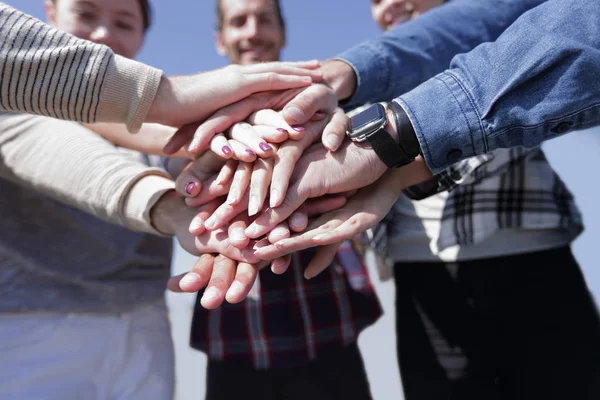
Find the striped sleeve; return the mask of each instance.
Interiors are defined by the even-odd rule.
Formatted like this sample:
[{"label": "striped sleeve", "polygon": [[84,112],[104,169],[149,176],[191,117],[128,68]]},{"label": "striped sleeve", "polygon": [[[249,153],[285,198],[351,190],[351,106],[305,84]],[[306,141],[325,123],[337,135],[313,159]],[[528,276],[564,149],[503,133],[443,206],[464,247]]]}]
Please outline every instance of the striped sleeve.
[{"label": "striped sleeve", "polygon": [[24,112],[61,119],[88,123],[95,122],[112,122],[125,123],[131,132],[138,131],[156,95],[162,74],[159,70],[114,54],[108,47],[77,38],[54,28],[5,4],[0,2],[0,104],[0,110]]}]

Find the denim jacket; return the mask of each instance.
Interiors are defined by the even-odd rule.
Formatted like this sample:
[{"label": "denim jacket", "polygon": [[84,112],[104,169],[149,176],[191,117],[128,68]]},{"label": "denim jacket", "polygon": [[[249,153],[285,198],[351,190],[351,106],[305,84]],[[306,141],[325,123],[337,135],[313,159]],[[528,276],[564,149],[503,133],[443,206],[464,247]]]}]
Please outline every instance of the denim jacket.
[{"label": "denim jacket", "polygon": [[[400,25],[379,38],[363,43],[339,56],[354,67],[358,78],[358,89],[348,103],[382,100],[399,95],[398,100],[407,112],[414,126],[426,161],[434,174],[459,161],[500,148],[521,146],[536,147],[543,141],[576,129],[582,129],[600,124],[600,7],[597,0],[552,0],[544,1],[456,0],[408,23]],[[450,68],[443,72],[445,62],[455,54],[467,51],[450,60]],[[415,88],[417,84],[435,74],[440,73]]]}]

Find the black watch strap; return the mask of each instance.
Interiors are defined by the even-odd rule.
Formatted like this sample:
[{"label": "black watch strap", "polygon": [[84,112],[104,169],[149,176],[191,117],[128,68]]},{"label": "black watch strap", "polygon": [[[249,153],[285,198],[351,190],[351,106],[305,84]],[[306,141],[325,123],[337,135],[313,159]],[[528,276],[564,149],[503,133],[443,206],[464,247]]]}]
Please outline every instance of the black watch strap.
[{"label": "black watch strap", "polygon": [[395,120],[399,140],[398,142],[408,157],[415,158],[422,152],[416,134],[408,116],[402,107],[393,100],[389,105]]},{"label": "black watch strap", "polygon": [[368,136],[368,141],[375,152],[382,161],[390,168],[397,168],[408,164],[414,160],[414,157],[409,157],[404,150],[390,135],[383,127]]}]

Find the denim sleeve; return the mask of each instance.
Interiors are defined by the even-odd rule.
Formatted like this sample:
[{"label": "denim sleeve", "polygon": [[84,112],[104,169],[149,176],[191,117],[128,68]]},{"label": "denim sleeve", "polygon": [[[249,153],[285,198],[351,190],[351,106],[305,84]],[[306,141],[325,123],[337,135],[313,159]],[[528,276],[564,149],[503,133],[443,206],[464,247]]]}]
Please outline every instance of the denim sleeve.
[{"label": "denim sleeve", "polygon": [[355,68],[358,84],[356,92],[343,106],[347,109],[369,102],[387,101],[414,88],[426,80],[447,69],[453,57],[457,54],[467,52],[484,42],[494,40],[523,13],[545,1],[543,0],[453,0],[424,14],[418,18],[398,26],[375,39],[364,42],[337,56]]},{"label": "denim sleeve", "polygon": [[449,69],[398,98],[414,126],[426,161],[434,174],[463,159],[490,152],[495,149],[521,146],[529,148],[539,146],[543,141],[576,129],[583,129],[600,124],[600,18],[599,0],[550,0],[523,15],[494,42],[482,44],[472,51],[454,58]]}]

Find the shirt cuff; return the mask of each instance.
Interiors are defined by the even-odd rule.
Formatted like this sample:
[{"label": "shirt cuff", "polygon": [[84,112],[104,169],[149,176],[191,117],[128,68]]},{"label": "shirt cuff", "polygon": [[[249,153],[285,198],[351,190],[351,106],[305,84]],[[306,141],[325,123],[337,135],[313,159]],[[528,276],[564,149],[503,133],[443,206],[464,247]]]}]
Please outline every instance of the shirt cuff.
[{"label": "shirt cuff", "polygon": [[335,58],[348,64],[353,68],[357,79],[357,85],[355,93],[348,99],[341,103],[341,106],[347,109],[362,105],[369,102],[373,98],[382,96],[374,96],[374,92],[380,88],[389,88],[390,72],[388,66],[381,54],[386,54],[384,48],[378,49],[376,44],[370,43],[362,43],[344,52]]},{"label": "shirt cuff", "polygon": [[124,226],[132,230],[150,233],[161,236],[166,236],[154,228],[150,216],[151,209],[164,194],[171,190],[175,190],[175,185],[173,181],[159,174],[160,172],[152,170],[154,174],[141,176],[138,181],[133,184],[124,202],[122,210],[122,218]]},{"label": "shirt cuff", "polygon": [[114,122],[125,123],[129,132],[134,133],[138,132],[153,102],[158,90],[162,75],[162,71],[130,59],[115,54],[109,62],[105,76],[95,122]]},{"label": "shirt cuff", "polygon": [[422,84],[413,90],[401,96],[396,100],[403,107],[412,123],[421,147],[422,153],[428,166],[433,174],[438,174],[451,165],[470,157],[488,152],[485,134],[478,111],[475,109],[473,101],[465,86],[451,70],[438,75]]}]

